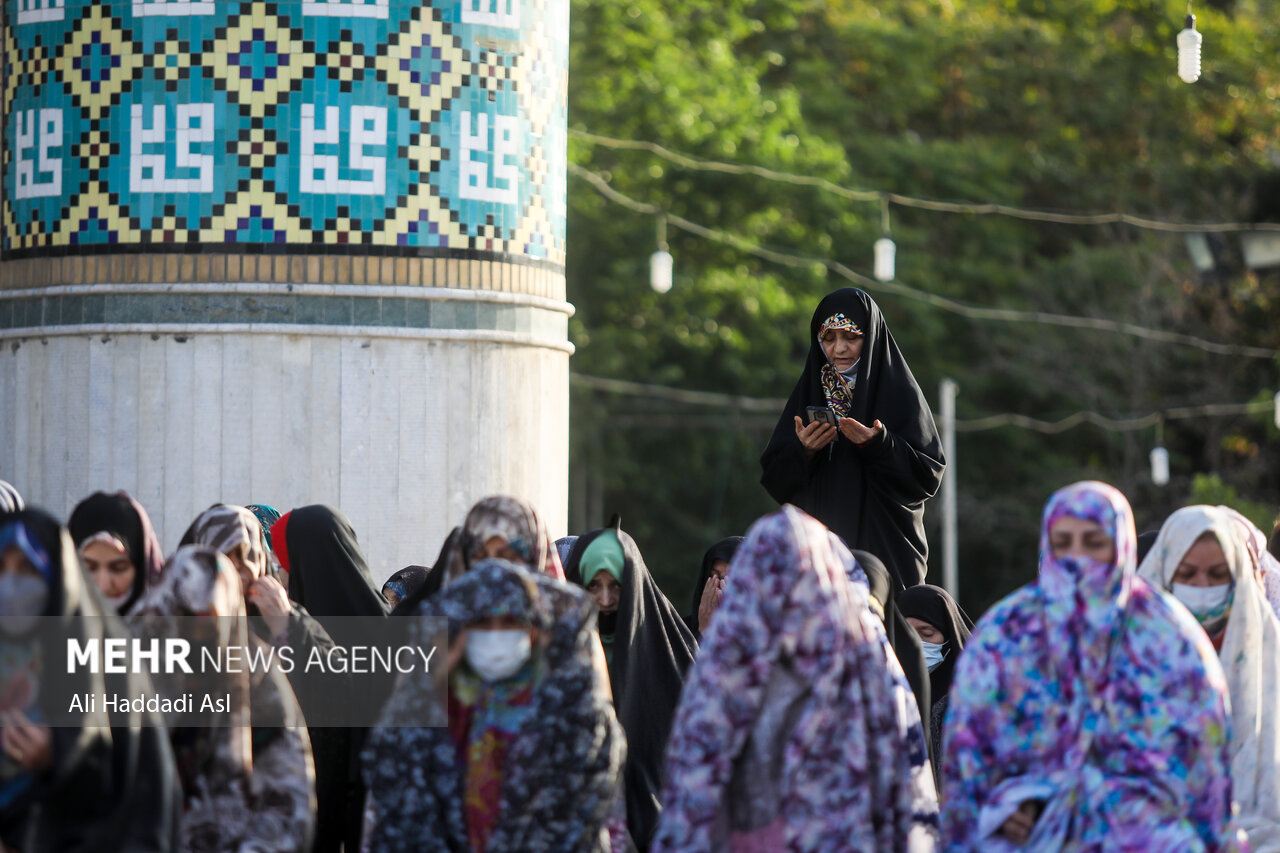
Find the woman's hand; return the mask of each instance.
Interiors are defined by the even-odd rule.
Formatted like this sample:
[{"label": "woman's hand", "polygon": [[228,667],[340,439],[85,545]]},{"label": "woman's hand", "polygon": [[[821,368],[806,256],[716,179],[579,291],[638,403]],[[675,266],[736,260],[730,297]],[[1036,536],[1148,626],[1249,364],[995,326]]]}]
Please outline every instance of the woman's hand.
[{"label": "woman's hand", "polygon": [[852,418],[840,418],[839,423],[840,433],[856,445],[862,445],[874,439],[884,428],[881,422],[877,419],[871,427],[869,427]]},{"label": "woman's hand", "polygon": [[12,710],[0,713],[0,723],[3,727],[0,742],[5,753],[16,763],[29,772],[40,773],[48,769],[52,764],[52,749],[51,732],[48,726],[35,724],[20,711]]},{"label": "woman's hand", "polygon": [[273,639],[281,637],[287,630],[290,611],[289,599],[282,585],[274,577],[262,576],[257,579],[249,589],[249,601],[256,606],[267,626]]},{"label": "woman's hand", "polygon": [[1033,800],[1022,802],[1017,811],[1002,825],[1000,832],[1012,843],[1019,846],[1025,845],[1029,838],[1043,806],[1040,802]]},{"label": "woman's hand", "polygon": [[698,618],[699,632],[705,634],[709,626],[712,616],[721,603],[725,580],[712,574],[705,584],[698,611]]},{"label": "woman's hand", "polygon": [[817,421],[805,426],[800,416],[795,416],[796,433],[804,448],[806,455],[812,457],[817,451],[826,446],[836,437],[836,427]]}]

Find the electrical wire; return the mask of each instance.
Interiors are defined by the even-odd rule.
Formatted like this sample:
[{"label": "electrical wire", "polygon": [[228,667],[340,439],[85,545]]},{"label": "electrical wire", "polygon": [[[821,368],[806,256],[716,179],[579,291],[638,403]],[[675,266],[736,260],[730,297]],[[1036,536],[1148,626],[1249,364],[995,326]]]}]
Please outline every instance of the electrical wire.
[{"label": "electrical wire", "polygon": [[860,287],[887,292],[930,305],[939,309],[974,320],[1039,324],[1104,332],[1198,349],[1213,354],[1262,359],[1275,359],[1280,349],[1220,343],[1185,334],[1156,329],[1122,321],[1037,311],[975,306],[909,286],[899,281],[883,282],[861,274],[844,264],[830,259],[799,255],[763,247],[743,237],[697,223],[666,211],[655,205],[633,199],[612,187],[604,177],[577,164],[569,163],[569,173],[586,180],[606,199],[642,214],[663,216],[669,224],[687,232],[777,264],[792,267],[820,267]]},{"label": "electrical wire", "polygon": [[[1275,402],[1271,400],[1256,400],[1244,403],[1216,403],[1171,408],[1136,417],[1114,418],[1091,411],[1079,411],[1057,421],[1042,420],[1015,413],[1004,413],[978,418],[956,420],[956,431],[970,433],[1010,427],[1016,427],[1050,435],[1060,434],[1087,423],[1109,432],[1130,432],[1151,428],[1164,421],[1188,420],[1203,417],[1222,417],[1266,413],[1274,410]],[[573,372],[569,376],[573,385],[588,390],[618,395],[717,408],[724,412],[767,413],[780,412],[787,402],[785,398],[764,398],[682,389],[669,386],[611,379]],[[678,424],[681,419],[664,413],[665,425]],[[633,426],[648,422],[638,415],[630,415]],[[723,424],[731,421],[731,417],[721,415],[717,420]],[[701,424],[706,416],[695,415]]]},{"label": "electrical wire", "polygon": [[706,160],[672,150],[653,142],[618,139],[575,129],[569,131],[570,135],[587,143],[616,150],[635,150],[648,152],[687,170],[751,176],[774,182],[815,188],[851,201],[889,203],[902,207],[938,212],[982,216],[991,215],[1049,223],[1092,226],[1112,224],[1124,224],[1140,229],[1170,233],[1280,232],[1280,223],[1181,223],[1117,212],[1085,214],[1028,209],[993,203],[951,202],[914,197],[898,193],[847,188],[826,179],[779,171],[756,165]]}]

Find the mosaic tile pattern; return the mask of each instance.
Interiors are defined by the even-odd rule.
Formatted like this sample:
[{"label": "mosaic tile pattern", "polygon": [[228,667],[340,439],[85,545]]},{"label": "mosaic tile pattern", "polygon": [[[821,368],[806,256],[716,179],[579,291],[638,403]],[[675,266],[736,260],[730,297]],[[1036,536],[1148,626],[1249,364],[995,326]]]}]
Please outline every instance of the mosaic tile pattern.
[{"label": "mosaic tile pattern", "polygon": [[525,259],[564,264],[568,0],[288,0],[284,2],[227,2],[223,0],[5,0],[0,42],[5,72],[0,97],[1,128],[0,259],[111,251],[198,251],[209,244],[289,253],[362,252],[377,254]]}]

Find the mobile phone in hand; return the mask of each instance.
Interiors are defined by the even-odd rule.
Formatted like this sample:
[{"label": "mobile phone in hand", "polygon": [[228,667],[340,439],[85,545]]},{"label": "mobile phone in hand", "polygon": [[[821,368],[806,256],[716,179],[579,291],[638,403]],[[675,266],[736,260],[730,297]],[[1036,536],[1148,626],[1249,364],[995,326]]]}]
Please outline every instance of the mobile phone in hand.
[{"label": "mobile phone in hand", "polygon": [[806,408],[806,416],[807,424],[811,424],[816,421],[838,427],[839,425],[839,418],[834,411],[828,408],[810,406]]}]

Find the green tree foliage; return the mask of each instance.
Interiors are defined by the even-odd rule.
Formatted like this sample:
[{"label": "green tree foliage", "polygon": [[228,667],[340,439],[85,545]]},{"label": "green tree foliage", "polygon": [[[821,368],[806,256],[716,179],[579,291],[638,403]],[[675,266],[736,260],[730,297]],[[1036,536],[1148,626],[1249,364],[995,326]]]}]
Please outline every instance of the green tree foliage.
[{"label": "green tree foliage", "polygon": [[[1138,0],[897,0],[658,1],[578,0],[572,10],[570,128],[621,139],[648,140],[702,159],[758,165],[851,187],[929,198],[1080,212],[1121,210],[1167,220],[1242,221],[1280,215],[1275,174],[1280,161],[1280,22],[1260,0],[1196,6],[1205,42],[1205,76],[1192,87],[1177,80],[1174,41],[1186,7]],[[847,283],[819,266],[779,266],[718,242],[668,228],[676,286],[663,296],[648,288],[648,258],[656,243],[656,219],[608,201],[579,176],[569,177],[569,276],[577,373],[740,395],[786,397],[804,361],[809,313],[823,293]],[[1280,280],[1242,270],[1236,234],[1221,237],[1223,270],[1208,278],[1197,277],[1181,235],[1139,231],[1126,226],[1066,226],[991,216],[949,215],[894,206],[890,211],[901,282],[972,304],[1110,318],[1235,343],[1280,347],[1274,316]],[[1171,421],[1163,427],[1175,477],[1163,490],[1150,485],[1146,463],[1154,432],[1111,434],[1089,426],[1052,436],[1011,428],[959,435],[962,597],[974,612],[1034,576],[1039,512],[1052,490],[1082,476],[1112,481],[1130,496],[1144,530],[1193,497],[1194,476],[1212,473],[1245,500],[1277,505],[1275,429],[1268,415]],[[1052,420],[1086,408],[1114,416],[1266,396],[1277,387],[1276,364],[1092,331],[970,320],[886,291],[873,291],[916,375],[932,399],[943,376],[961,383],[960,418],[1010,411]],[[682,606],[703,549],[721,536],[740,532],[773,504],[758,483],[759,458],[775,416],[578,390],[572,408],[571,524],[579,530],[601,525],[615,510],[638,539],[661,583]],[[872,242],[881,234],[881,207],[808,186],[680,167],[648,151],[618,150],[576,135],[569,158],[633,198],[757,244],[870,272]],[[936,564],[939,505],[928,516]]]}]

